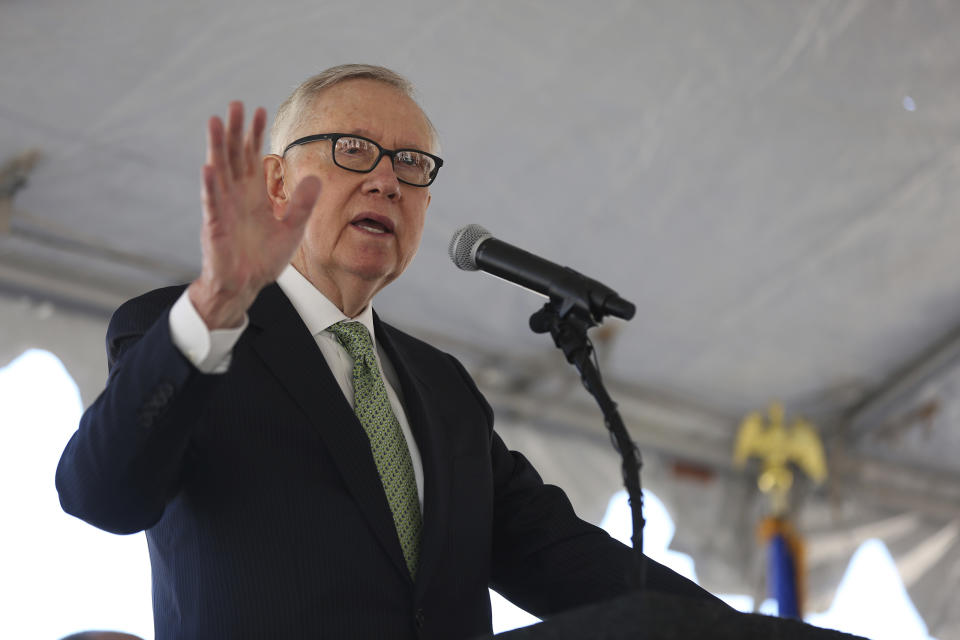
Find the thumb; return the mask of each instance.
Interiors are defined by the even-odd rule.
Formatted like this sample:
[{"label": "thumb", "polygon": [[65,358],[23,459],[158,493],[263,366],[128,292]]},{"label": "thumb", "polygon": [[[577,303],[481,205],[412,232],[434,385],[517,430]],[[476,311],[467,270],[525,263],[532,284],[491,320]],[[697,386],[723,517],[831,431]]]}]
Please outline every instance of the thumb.
[{"label": "thumb", "polygon": [[316,176],[306,176],[297,186],[284,212],[283,221],[286,225],[293,227],[302,226],[309,217],[321,191],[321,181]]}]

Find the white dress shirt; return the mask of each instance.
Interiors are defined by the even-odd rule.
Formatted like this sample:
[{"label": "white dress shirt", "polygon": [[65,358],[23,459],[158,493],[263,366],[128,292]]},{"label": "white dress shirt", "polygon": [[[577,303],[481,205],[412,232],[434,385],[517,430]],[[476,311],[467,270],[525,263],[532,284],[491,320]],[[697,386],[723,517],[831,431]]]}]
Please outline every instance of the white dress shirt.
[{"label": "white dress shirt", "polygon": [[[423,467],[418,448],[412,434],[403,405],[398,377],[394,368],[380,347],[374,331],[372,308],[369,304],[357,317],[349,318],[292,266],[288,265],[278,278],[277,283],[289,299],[310,332],[339,385],[351,408],[354,402],[352,375],[353,361],[346,350],[327,328],[343,320],[353,320],[361,323],[367,328],[376,347],[375,352],[388,397],[408,445],[413,466],[421,509],[423,509]],[[169,315],[170,331],[174,343],[187,359],[203,373],[218,374],[228,371],[233,347],[249,323],[245,315],[241,328],[209,331],[185,291],[172,307]]]}]

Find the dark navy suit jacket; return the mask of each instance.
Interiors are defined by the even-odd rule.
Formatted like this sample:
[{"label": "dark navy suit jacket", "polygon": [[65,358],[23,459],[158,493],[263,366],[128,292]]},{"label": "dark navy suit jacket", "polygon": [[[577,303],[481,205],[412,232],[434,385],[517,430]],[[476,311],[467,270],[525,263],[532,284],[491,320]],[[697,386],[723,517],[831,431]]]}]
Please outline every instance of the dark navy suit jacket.
[{"label": "dark navy suit jacket", "polygon": [[[543,618],[571,607],[623,594],[631,551],[597,528],[578,519],[561,489],[544,484],[523,455],[509,451],[492,429],[492,411],[462,366],[452,357],[374,318],[376,335],[397,371],[408,416],[424,465],[424,522],[420,569],[415,583],[409,576],[365,434],[303,322],[277,285],[266,287],[249,311],[250,324],[235,347],[227,374],[203,375],[185,359],[170,339],[168,311],[184,287],[160,289],[126,303],[113,315],[107,337],[110,372],[107,388],[85,412],[59,463],[56,481],[64,510],[115,534],[146,531],[152,567],[156,639],[275,638],[462,638],[490,631],[488,585]],[[653,562],[648,577],[651,588],[699,597],[711,597],[693,584]]]}]

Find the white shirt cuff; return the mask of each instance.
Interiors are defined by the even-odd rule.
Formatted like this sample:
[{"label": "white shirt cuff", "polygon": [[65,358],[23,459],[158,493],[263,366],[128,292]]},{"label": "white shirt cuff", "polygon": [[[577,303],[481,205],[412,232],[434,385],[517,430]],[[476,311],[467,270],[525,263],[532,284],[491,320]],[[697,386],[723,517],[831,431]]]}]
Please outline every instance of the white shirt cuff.
[{"label": "white shirt cuff", "polygon": [[189,298],[186,289],[170,310],[169,317],[170,332],[173,342],[188,360],[203,373],[210,374],[225,373],[229,368],[232,350],[241,335],[248,325],[248,319],[245,314],[243,323],[239,328],[227,329],[209,330],[196,310]]}]

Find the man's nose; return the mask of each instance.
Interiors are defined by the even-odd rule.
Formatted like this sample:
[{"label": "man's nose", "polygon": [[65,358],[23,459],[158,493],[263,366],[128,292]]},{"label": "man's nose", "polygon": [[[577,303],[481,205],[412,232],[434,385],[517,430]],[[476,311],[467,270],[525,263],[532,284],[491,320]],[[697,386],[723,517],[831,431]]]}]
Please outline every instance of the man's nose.
[{"label": "man's nose", "polygon": [[366,182],[365,189],[365,193],[380,193],[390,199],[398,199],[401,193],[400,188],[400,184],[394,171],[392,159],[388,155],[383,155],[375,167],[367,174],[368,178]]}]

